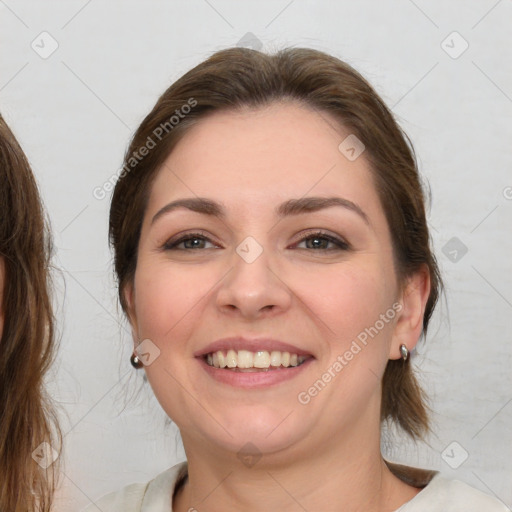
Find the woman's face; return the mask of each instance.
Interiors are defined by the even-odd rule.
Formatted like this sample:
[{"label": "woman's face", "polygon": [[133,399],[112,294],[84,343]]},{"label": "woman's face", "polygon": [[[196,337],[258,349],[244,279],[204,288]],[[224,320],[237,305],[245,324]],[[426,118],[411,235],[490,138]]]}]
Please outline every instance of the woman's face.
[{"label": "woman's face", "polygon": [[[348,142],[337,148],[351,132],[342,132],[331,117],[291,104],[275,104],[269,107],[237,113],[216,113],[198,123],[177,145],[154,180],[142,227],[134,285],[126,290],[136,345],[143,340],[147,377],[161,406],[180,428],[186,448],[192,442],[213,449],[246,450],[269,454],[308,446],[324,446],[351,431],[378,428],[382,376],[388,359],[399,359],[399,344],[405,341],[397,335],[402,300],[394,270],[390,233],[371,176],[364,152],[356,160]],[[200,198],[216,204],[199,212],[185,207],[170,208],[169,203],[186,198],[194,203]],[[339,203],[321,207],[324,198],[337,198]],[[244,338],[238,342],[214,342],[226,338]],[[415,344],[417,331],[409,338],[409,349]],[[237,367],[211,367],[212,363]],[[284,365],[305,361],[297,367]]]}]

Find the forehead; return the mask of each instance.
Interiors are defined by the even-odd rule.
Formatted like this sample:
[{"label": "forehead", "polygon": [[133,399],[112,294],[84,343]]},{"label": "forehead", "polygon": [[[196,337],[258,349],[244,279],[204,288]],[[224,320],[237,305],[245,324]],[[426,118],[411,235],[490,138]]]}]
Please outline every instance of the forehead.
[{"label": "forehead", "polygon": [[377,217],[382,214],[369,167],[364,155],[351,162],[337,148],[349,134],[329,113],[315,111],[293,103],[277,103],[262,108],[233,112],[217,112],[201,120],[180,140],[159,171],[153,183],[147,213],[151,215],[168,202],[177,198],[198,196],[214,198],[232,208],[234,214],[245,215],[257,208],[269,210],[278,202],[310,195],[320,196],[337,195],[358,203],[371,216]]}]

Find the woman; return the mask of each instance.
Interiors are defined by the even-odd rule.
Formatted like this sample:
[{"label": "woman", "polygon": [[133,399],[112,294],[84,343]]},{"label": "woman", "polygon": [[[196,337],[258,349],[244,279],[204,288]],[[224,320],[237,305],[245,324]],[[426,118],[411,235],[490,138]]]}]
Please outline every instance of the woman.
[{"label": "woman", "polygon": [[135,347],[131,364],[143,369],[161,406],[180,429],[188,461],[167,470],[147,484],[134,484],[97,502],[100,511],[208,511],[327,510],[404,511],[506,510],[499,502],[462,483],[444,479],[437,472],[385,462],[380,451],[381,423],[392,420],[416,440],[430,430],[425,399],[412,371],[409,354],[426,330],[442,286],[435,258],[431,251],[422,190],[413,151],[389,110],[366,81],[348,65],[319,51],[289,48],[274,55],[238,48],[220,51],[184,75],[166,91],[135,133],[111,201],[110,228],[121,304],[131,323]]},{"label": "woman", "polygon": [[36,183],[25,155],[3,118],[0,115],[0,345],[1,349],[0,366],[0,506],[1,512],[47,512],[51,510],[58,471],[57,457],[61,443],[61,435],[52,403],[45,390],[43,380],[55,354],[54,320],[49,292],[49,261],[51,246]]}]

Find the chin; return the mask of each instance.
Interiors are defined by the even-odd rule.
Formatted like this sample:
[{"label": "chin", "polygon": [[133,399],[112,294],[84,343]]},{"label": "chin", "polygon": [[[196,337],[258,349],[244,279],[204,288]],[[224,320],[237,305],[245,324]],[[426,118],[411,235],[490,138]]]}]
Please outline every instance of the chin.
[{"label": "chin", "polygon": [[253,451],[260,455],[277,453],[288,448],[302,439],[307,435],[304,428],[304,422],[297,424],[297,419],[293,413],[288,416],[291,410],[284,413],[258,407],[252,407],[250,412],[243,414],[238,413],[226,414],[219,418],[226,430],[216,428],[214,432],[204,434],[213,443],[227,451],[241,455],[245,451]]}]

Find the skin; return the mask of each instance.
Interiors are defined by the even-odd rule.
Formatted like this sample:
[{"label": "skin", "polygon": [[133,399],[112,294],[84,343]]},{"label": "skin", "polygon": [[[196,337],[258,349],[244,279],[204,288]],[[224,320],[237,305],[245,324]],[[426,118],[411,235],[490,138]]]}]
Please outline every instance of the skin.
[{"label": "skin", "polygon": [[[198,123],[177,145],[155,178],[143,222],[134,282],[125,288],[135,345],[148,338],[160,349],[160,354],[144,371],[162,407],[180,429],[189,465],[189,479],[174,501],[174,510],[181,512],[193,507],[199,511],[228,510],[354,510],[377,511],[394,510],[420,492],[393,476],[384,463],[380,451],[380,423],[381,379],[388,360],[400,358],[399,346],[404,343],[411,351],[421,334],[422,321],[430,286],[428,270],[422,269],[400,288],[394,269],[389,229],[364,154],[351,163],[337,148],[349,132],[336,126],[335,120],[293,103],[280,103],[255,110],[216,113]],[[192,354],[216,339],[239,334],[253,337],[266,336],[289,342],[311,353],[315,358],[308,368],[292,379],[266,389],[241,390],[212,380]],[[364,329],[374,324],[397,300],[404,308],[305,406],[296,397],[313,385]],[[305,196],[340,196],[356,203],[369,218],[369,226],[353,211],[337,206],[278,220],[273,209],[286,200]],[[175,210],[150,223],[154,215],[171,200],[198,196],[210,198],[225,205],[227,217],[224,221],[184,209]],[[349,251],[323,240],[319,249],[310,241],[301,241],[312,227],[349,242]],[[249,235],[263,247],[263,253],[249,265],[234,250]],[[169,239],[200,229],[210,241],[195,240],[170,251],[161,248]],[[243,464],[236,454],[250,441],[262,456],[252,467]]]}]

